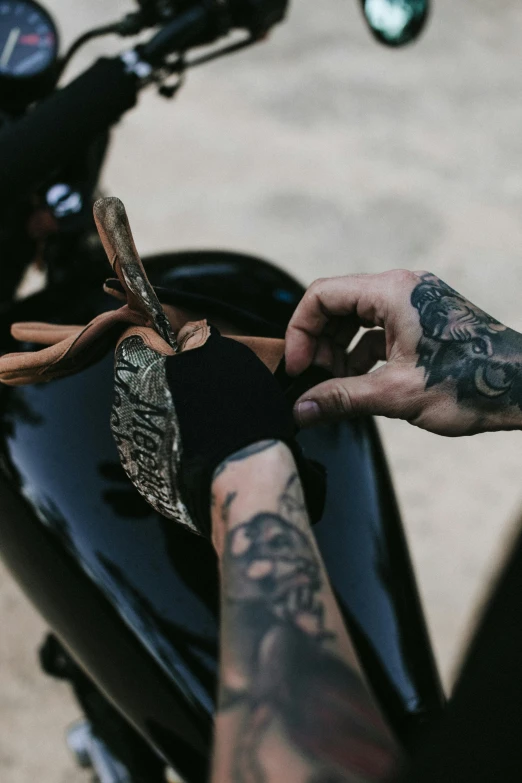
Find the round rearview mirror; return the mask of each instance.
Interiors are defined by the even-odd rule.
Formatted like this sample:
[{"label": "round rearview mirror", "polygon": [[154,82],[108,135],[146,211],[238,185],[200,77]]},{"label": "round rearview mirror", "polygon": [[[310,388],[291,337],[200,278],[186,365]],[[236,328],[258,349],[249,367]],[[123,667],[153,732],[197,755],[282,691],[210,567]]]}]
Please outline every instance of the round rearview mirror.
[{"label": "round rearview mirror", "polygon": [[395,47],[404,45],[416,39],[424,27],[429,11],[429,0],[360,0],[365,18],[374,36],[381,42],[386,45]]}]

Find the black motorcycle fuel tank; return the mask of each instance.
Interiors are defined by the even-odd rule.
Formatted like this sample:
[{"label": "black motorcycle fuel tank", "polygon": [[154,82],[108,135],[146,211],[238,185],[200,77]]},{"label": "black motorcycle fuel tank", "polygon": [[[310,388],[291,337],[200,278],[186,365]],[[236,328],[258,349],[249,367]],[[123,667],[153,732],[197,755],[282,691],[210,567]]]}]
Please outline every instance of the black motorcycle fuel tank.
[{"label": "black motorcycle fuel tank", "polygon": [[[14,576],[80,666],[163,756],[190,782],[205,781],[210,750],[217,667],[218,601],[217,564],[211,545],[156,514],[136,492],[121,469],[109,427],[113,385],[111,355],[79,374],[44,385],[0,389],[0,553]],[[442,708],[443,696],[430,647],[393,490],[376,430],[371,420],[358,420],[302,432],[298,437],[306,454],[322,462],[328,471],[327,507],[314,532],[368,678],[398,737],[406,746],[414,733]],[[146,264],[152,282],[175,291],[189,302],[196,296],[211,308],[221,301],[232,319],[235,309],[252,313],[251,329],[281,334],[304,289],[294,280],[270,264],[236,254],[203,252],[156,257]],[[51,288],[13,307],[1,325],[7,349],[7,320],[47,320],[60,323],[83,323],[115,303],[98,288],[90,288],[77,297]]]}]

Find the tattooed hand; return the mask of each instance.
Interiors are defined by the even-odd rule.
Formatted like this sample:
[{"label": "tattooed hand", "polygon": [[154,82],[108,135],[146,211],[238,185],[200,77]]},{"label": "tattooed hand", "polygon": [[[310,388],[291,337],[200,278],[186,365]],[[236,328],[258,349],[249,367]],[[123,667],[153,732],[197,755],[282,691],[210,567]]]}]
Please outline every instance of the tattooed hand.
[{"label": "tattooed hand", "polygon": [[[287,331],[286,354],[287,372],[297,375],[313,363],[331,370],[336,377],[306,392],[296,404],[295,414],[301,425],[306,426],[325,420],[364,414],[375,414],[404,419],[417,426],[443,435],[454,436],[493,430],[522,428],[522,335],[498,322],[431,273],[396,270],[376,275],[357,275],[316,281],[308,290],[293,316]],[[346,350],[362,327],[379,327],[365,333],[351,351]],[[369,373],[380,359],[388,363]]]}]

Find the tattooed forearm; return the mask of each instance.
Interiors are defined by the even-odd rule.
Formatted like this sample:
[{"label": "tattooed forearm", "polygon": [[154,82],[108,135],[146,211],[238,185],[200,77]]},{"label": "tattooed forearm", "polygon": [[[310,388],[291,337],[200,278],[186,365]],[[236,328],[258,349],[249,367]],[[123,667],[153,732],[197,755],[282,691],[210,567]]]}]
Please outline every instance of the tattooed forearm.
[{"label": "tattooed forearm", "polygon": [[[289,451],[279,443],[280,461],[262,462],[260,451],[244,464],[242,475],[223,474],[213,486],[218,498],[225,498],[226,513],[214,513],[214,525],[225,525],[221,557],[222,581],[222,685],[217,725],[218,747],[214,783],[278,783],[289,778],[304,783],[338,783],[386,780],[396,760],[396,748],[356,669],[344,629],[308,522],[302,487]],[[256,496],[256,483],[263,480],[264,484]]]},{"label": "tattooed forearm", "polygon": [[520,334],[505,326],[473,304],[434,275],[426,273],[413,291],[410,302],[418,311],[423,334],[417,346],[418,359],[417,366],[424,368],[426,375],[426,388],[451,380],[455,381],[458,402],[491,410],[501,407],[516,406],[522,410],[522,348]]},{"label": "tattooed forearm", "polygon": [[301,521],[306,518],[307,511],[306,506],[305,499],[301,483],[297,471],[290,475],[283,492],[279,499],[279,513],[290,521]]},{"label": "tattooed forearm", "polygon": [[221,507],[221,518],[224,523],[228,523],[230,508],[233,502],[237,495],[237,492],[229,492],[226,497]]},{"label": "tattooed forearm", "polygon": [[252,444],[238,451],[222,462],[215,471],[213,478],[217,478],[227,467],[230,463],[243,461],[256,454],[274,447],[278,441],[272,440],[267,440]]}]

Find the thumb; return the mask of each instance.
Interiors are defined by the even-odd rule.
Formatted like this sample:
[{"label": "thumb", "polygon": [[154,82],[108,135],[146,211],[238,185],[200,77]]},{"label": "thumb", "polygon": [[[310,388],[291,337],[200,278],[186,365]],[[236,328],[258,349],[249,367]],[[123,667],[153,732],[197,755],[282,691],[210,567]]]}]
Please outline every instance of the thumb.
[{"label": "thumb", "polygon": [[294,414],[299,426],[306,427],[328,421],[368,414],[401,417],[409,415],[411,407],[411,396],[403,379],[388,367],[382,367],[375,371],[364,375],[345,378],[335,378],[324,382],[312,388],[300,397],[294,407]]}]

